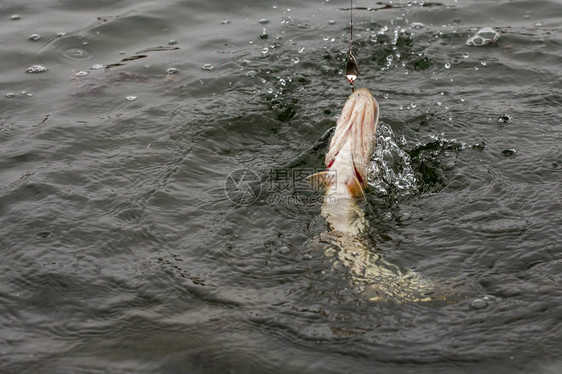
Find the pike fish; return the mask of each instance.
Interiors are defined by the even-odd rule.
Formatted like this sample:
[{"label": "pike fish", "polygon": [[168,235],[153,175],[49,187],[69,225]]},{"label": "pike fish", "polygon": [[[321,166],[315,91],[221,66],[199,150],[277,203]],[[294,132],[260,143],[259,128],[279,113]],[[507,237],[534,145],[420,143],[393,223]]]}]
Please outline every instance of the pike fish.
[{"label": "pike fish", "polygon": [[310,176],[309,180],[316,186],[322,186],[325,190],[324,202],[322,208],[322,214],[330,227],[331,231],[321,236],[320,241],[331,244],[327,254],[348,269],[354,284],[359,285],[370,299],[374,301],[384,300],[400,303],[430,301],[443,296],[435,296],[436,284],[412,271],[403,272],[397,267],[387,262],[369,246],[366,231],[368,223],[361,205],[368,180],[368,168],[376,141],[376,131],[379,120],[379,105],[368,89],[362,88],[353,92],[347,100],[338,119],[335,131],[325,158],[326,170]]}]

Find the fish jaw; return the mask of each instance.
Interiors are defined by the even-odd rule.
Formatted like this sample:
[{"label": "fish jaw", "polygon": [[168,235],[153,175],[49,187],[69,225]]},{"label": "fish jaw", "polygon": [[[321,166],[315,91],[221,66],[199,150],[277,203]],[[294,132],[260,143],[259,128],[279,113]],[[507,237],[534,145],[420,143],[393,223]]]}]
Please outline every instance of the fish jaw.
[{"label": "fish jaw", "polygon": [[338,184],[345,184],[354,197],[362,196],[367,183],[367,169],[376,141],[376,130],[379,118],[379,105],[370,92],[366,88],[361,88],[348,97],[337,123],[325,161],[328,171],[333,172],[338,180]]}]

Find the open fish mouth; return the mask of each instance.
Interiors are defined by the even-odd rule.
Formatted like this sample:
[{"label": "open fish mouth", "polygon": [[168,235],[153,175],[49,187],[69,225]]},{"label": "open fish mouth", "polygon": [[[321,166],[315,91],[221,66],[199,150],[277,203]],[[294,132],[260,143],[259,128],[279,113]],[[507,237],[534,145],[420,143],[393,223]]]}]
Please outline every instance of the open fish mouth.
[{"label": "open fish mouth", "polygon": [[376,131],[379,119],[379,105],[367,88],[361,88],[350,95],[345,104],[337,123],[335,132],[330,143],[330,147],[325,159],[325,163],[328,169],[334,166],[337,157],[341,155],[342,151],[349,152],[355,175],[361,186],[364,188],[367,182],[367,170],[369,161],[374,148],[376,137]]}]

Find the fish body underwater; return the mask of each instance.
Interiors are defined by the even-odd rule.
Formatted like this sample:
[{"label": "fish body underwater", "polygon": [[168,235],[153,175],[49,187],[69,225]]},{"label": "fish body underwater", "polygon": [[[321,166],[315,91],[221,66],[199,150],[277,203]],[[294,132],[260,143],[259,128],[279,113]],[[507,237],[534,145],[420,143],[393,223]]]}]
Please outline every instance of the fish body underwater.
[{"label": "fish body underwater", "polygon": [[331,244],[327,254],[349,271],[354,284],[359,285],[371,301],[413,302],[430,301],[444,298],[435,283],[412,271],[402,272],[398,267],[387,262],[371,248],[366,231],[368,224],[361,206],[364,201],[368,177],[368,168],[376,143],[376,131],[379,119],[379,105],[368,89],[362,88],[352,93],[347,100],[338,119],[335,131],[325,158],[326,171],[309,176],[314,186],[323,186],[325,194],[322,212],[331,231],[321,236],[320,241]]}]

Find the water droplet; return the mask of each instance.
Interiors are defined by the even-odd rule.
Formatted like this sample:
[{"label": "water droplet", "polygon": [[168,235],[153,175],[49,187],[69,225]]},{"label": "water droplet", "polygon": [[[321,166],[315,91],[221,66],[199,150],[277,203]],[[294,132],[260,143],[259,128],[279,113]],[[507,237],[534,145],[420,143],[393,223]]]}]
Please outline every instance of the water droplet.
[{"label": "water droplet", "polygon": [[6,96],[8,98],[12,98],[16,96],[15,93],[9,92],[11,93],[7,93]]},{"label": "water droplet", "polygon": [[508,114],[503,114],[498,118],[498,122],[501,123],[509,123],[511,119],[511,116]]},{"label": "water droplet", "polygon": [[178,43],[177,40],[173,39],[171,39],[168,41],[168,45],[176,45]]},{"label": "water droplet", "polygon": [[463,54],[463,58],[467,59],[468,57],[469,59],[469,53],[468,52],[464,52]]},{"label": "water droplet", "polygon": [[20,20],[21,18],[22,17],[16,14],[13,15],[9,18],[14,21]]},{"label": "water droplet", "polygon": [[75,74],[75,75],[79,77],[85,76],[88,75],[88,71],[80,71]]},{"label": "water droplet", "polygon": [[47,68],[41,65],[34,65],[32,66],[27,68],[26,71],[28,73],[39,73],[46,72],[47,70]]},{"label": "water droplet", "polygon": [[167,71],[167,75],[173,75],[177,73],[177,69],[172,67],[170,68],[168,68]]},{"label": "water droplet", "polygon": [[481,299],[476,299],[471,302],[470,306],[475,309],[481,309],[486,307],[487,306],[487,302],[485,300]]},{"label": "water droplet", "polygon": [[488,44],[495,42],[500,38],[500,34],[492,28],[486,27],[481,29],[474,35],[467,40],[466,44],[470,46],[480,46]]},{"label": "water droplet", "polygon": [[420,29],[424,27],[424,24],[419,22],[413,22],[412,24],[411,22],[411,27],[415,29]]},{"label": "water droplet", "polygon": [[59,32],[55,35],[57,35],[57,37],[62,37],[66,35],[66,32]]},{"label": "water droplet", "polygon": [[25,95],[29,97],[32,97],[34,95],[32,93],[28,92],[26,92]]},{"label": "water droplet", "polygon": [[258,21],[260,24],[267,24],[271,21],[267,20],[269,19],[263,18]]},{"label": "water droplet", "polygon": [[133,101],[137,99],[137,96],[128,96],[127,95],[126,100],[131,101]]},{"label": "water droplet", "polygon": [[[43,240],[50,239],[54,237],[54,233],[49,231],[42,231],[37,233],[36,232],[35,237],[36,239]],[[31,356],[33,356],[32,354]]]},{"label": "water droplet", "polygon": [[65,56],[73,60],[82,60],[87,59],[90,57],[90,53],[87,51],[83,49],[79,48],[70,48],[65,52]]},{"label": "water droplet", "polygon": [[447,61],[444,66],[447,70],[448,69],[451,67],[451,63],[448,61]]},{"label": "water droplet", "polygon": [[223,20],[219,23],[222,24],[229,24],[232,22],[229,20]]},{"label": "water droplet", "polygon": [[479,70],[479,67],[477,66],[474,67],[475,70]]},{"label": "water droplet", "polygon": [[537,22],[533,25],[536,27],[540,27],[544,25],[544,23],[542,22]]},{"label": "water droplet", "polygon": [[273,3],[273,7],[275,10],[278,6],[278,4],[277,3]]},{"label": "water droplet", "polygon": [[516,150],[514,149],[507,149],[502,151],[502,154],[507,157],[514,155],[516,152]]},{"label": "water droplet", "polygon": [[267,54],[269,50],[269,49],[268,47],[264,47],[261,51],[262,54]]},{"label": "water droplet", "polygon": [[389,94],[388,93],[384,93],[383,95],[384,99],[388,99],[389,98]]},{"label": "water droplet", "polygon": [[392,55],[388,55],[386,58],[387,61],[391,62],[393,60],[393,56]]},{"label": "water droplet", "polygon": [[302,53],[305,49],[304,45],[303,47],[301,47],[298,51],[299,54]]},{"label": "water droplet", "polygon": [[297,57],[294,57],[291,61],[295,64],[299,63],[300,61],[301,60]]},{"label": "water droplet", "polygon": [[326,41],[330,40],[329,39],[329,36],[323,36],[323,40]]},{"label": "water droplet", "polygon": [[215,67],[211,64],[204,64],[202,67],[203,71],[204,70],[212,71],[214,68]]},{"label": "water droplet", "polygon": [[35,41],[39,40],[41,38],[39,34],[31,34],[29,37],[30,40]]},{"label": "water droplet", "polygon": [[410,108],[416,108],[417,104],[414,102],[412,102],[410,106],[412,107]]},{"label": "water droplet", "polygon": [[93,65],[91,65],[93,66],[89,68],[92,70],[99,70],[103,69],[103,65],[101,64],[95,64]]},{"label": "water droplet", "polygon": [[437,104],[439,106],[443,105],[442,104],[442,102],[438,101]]},{"label": "water droplet", "polygon": [[337,24],[336,23],[336,21],[334,20],[329,20],[329,22],[327,22],[331,25]]},{"label": "water droplet", "polygon": [[486,66],[487,65],[486,61],[481,61],[481,65]]}]

